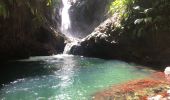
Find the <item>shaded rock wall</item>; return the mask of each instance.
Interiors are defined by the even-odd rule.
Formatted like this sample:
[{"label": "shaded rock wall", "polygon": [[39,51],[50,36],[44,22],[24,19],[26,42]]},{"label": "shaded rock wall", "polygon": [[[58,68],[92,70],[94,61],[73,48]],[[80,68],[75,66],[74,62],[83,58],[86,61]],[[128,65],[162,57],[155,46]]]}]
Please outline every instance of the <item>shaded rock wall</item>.
[{"label": "shaded rock wall", "polygon": [[79,45],[73,47],[71,50],[72,53],[78,55],[90,56],[94,57],[105,58],[111,59],[112,58],[127,58],[127,53],[126,48],[122,42],[120,41],[119,30],[113,30],[114,25],[113,21],[114,23],[115,18],[113,17],[108,19],[98,27],[89,35],[83,39],[79,42]]},{"label": "shaded rock wall", "polygon": [[[169,10],[169,6],[166,5],[170,4],[169,0],[163,1],[159,0],[156,2],[153,0],[149,2],[146,0],[138,0],[132,7],[131,5],[130,12],[128,18],[120,20],[119,19],[119,12],[118,14],[114,14],[113,17],[107,20],[97,28],[89,35],[80,41],[79,45],[73,47],[71,51],[74,54],[88,56],[104,58],[115,59],[120,59],[122,60],[135,62],[143,64],[152,65],[164,65],[166,66],[170,64],[170,45],[169,41],[170,37],[169,33],[170,33],[169,25],[170,18],[169,20],[170,13],[166,10]],[[138,6],[143,9],[137,10],[133,8],[137,6]],[[141,21],[138,23],[139,19]],[[119,24],[121,25],[116,25]]]},{"label": "shaded rock wall", "polygon": [[61,36],[59,32],[55,32],[54,29],[49,28],[54,25],[53,24],[49,19],[50,19],[52,14],[51,7],[46,5],[47,4],[46,0],[38,1],[39,0],[29,1],[18,1],[14,0],[11,2],[8,0],[4,0],[6,1],[2,1],[5,6],[6,12],[9,14],[6,16],[0,15],[0,58],[1,60],[5,60],[23,58],[30,57],[28,56],[47,55],[56,54],[62,52],[64,48],[64,40],[65,40],[63,36]]}]

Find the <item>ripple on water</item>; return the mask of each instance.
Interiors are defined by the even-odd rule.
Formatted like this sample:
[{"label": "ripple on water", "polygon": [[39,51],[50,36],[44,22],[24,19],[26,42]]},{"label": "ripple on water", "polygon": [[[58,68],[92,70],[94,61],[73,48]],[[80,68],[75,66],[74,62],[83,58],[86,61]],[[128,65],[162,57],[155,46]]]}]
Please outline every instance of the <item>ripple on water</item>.
[{"label": "ripple on water", "polygon": [[[53,55],[55,56],[43,57],[38,57],[20,61],[22,66],[30,66],[30,62],[32,67],[33,66],[37,66],[37,65],[41,67],[50,66],[58,68],[57,70],[50,67],[46,67],[46,68],[37,72],[36,71],[37,75],[33,76],[28,76],[21,79],[17,79],[9,84],[5,84],[1,90],[0,91],[0,99],[5,100],[60,100],[86,100],[93,97],[90,96],[95,93],[97,91],[103,89],[112,85],[115,84],[121,83],[129,80],[146,77],[147,76],[151,74],[152,72],[145,68],[141,68],[133,67],[136,65],[132,64],[129,64],[125,62],[121,61],[109,60],[105,60],[94,58],[88,58],[76,56],[62,55]],[[44,73],[46,72],[42,70],[47,70],[50,72],[48,73]],[[43,60],[43,64],[39,62]],[[34,68],[31,72],[35,72]],[[36,62],[37,62],[36,64],[31,62]],[[23,63],[23,62],[27,62],[28,63]]]}]

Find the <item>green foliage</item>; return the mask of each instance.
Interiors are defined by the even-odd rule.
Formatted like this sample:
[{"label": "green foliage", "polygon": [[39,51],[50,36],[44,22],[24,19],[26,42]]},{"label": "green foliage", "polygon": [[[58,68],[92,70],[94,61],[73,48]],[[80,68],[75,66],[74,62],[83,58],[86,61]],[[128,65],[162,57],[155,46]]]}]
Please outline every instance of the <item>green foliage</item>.
[{"label": "green foliage", "polygon": [[[169,10],[170,8],[170,1],[168,0],[160,0],[154,1],[156,0],[150,0],[149,2],[145,1],[146,2],[142,4],[142,2],[141,1],[137,3],[139,7],[143,9],[138,10],[138,11],[134,9],[132,9],[132,12],[130,16],[135,16],[131,18],[129,18],[129,20],[134,21],[135,29],[133,30],[137,30],[136,31],[136,36],[140,37],[138,36],[147,36],[151,35],[154,36],[157,32],[161,30],[162,32],[169,29],[168,27],[170,27],[168,23],[166,23],[170,21],[170,19],[167,17],[170,16]],[[141,28],[143,29],[142,33],[140,32]],[[144,4],[146,5],[147,2],[148,6],[143,6],[145,5]],[[142,35],[137,35],[138,34],[140,33]]]},{"label": "green foliage", "polygon": [[2,2],[0,2],[0,16],[3,16],[5,19],[8,15],[8,11],[7,13],[6,5]]},{"label": "green foliage", "polygon": [[118,12],[122,12],[123,11],[124,12],[127,8],[129,6],[132,4],[133,4],[134,0],[116,0],[113,2],[112,3],[110,7],[110,11],[113,13]]},{"label": "green foliage", "polygon": [[109,12],[113,13],[112,14],[116,13],[120,13],[119,14],[120,17],[124,17],[127,18],[128,16],[128,14],[129,10],[128,10],[130,6],[131,8],[132,4],[133,6],[134,0],[116,0],[112,2],[110,6]]},{"label": "green foliage", "polygon": [[52,0],[47,0],[47,4],[46,5],[48,6],[52,5]]},{"label": "green foliage", "polygon": [[170,0],[114,0],[110,6],[109,12],[110,11],[114,17],[114,15],[118,15],[119,20],[120,19],[119,24],[120,22],[121,27],[124,27],[125,31],[124,33],[133,38],[138,38],[150,36],[151,37],[159,36],[157,33],[161,31],[170,31],[169,29],[170,25],[169,23],[170,19],[170,11],[169,13],[170,5]]}]

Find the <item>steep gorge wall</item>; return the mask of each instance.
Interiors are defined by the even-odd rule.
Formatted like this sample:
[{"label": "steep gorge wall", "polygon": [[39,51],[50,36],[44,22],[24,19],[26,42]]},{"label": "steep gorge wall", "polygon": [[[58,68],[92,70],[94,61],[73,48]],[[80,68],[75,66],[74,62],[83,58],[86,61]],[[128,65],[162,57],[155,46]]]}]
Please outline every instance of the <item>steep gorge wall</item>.
[{"label": "steep gorge wall", "polygon": [[[72,54],[82,55],[87,56],[105,58],[114,59],[118,59],[122,60],[135,62],[148,65],[164,65],[166,66],[170,64],[170,45],[169,41],[170,37],[169,32],[170,34],[170,23],[169,25],[170,18],[169,7],[170,1],[168,0],[132,0],[128,0],[130,1],[134,1],[134,3],[125,2],[127,0],[122,0],[125,1],[119,0],[114,0],[116,2],[112,4],[118,6],[119,9],[115,9],[114,8],[113,16],[105,21],[104,23],[100,25],[89,35],[80,41],[80,42],[77,46],[73,46],[71,50]],[[126,9],[120,9],[121,8],[125,6],[125,4],[129,6],[124,8]],[[123,6],[121,4],[122,2]]]},{"label": "steep gorge wall", "polygon": [[88,35],[102,22],[106,19],[108,18],[109,14],[108,15],[109,4],[110,4],[112,0],[77,0],[75,4],[74,3],[70,9],[70,13],[71,23],[72,21],[71,25],[73,30],[74,36],[82,38]]},{"label": "steep gorge wall", "polygon": [[52,20],[53,10],[52,1],[46,0],[40,0],[42,1],[36,0],[25,1],[21,0],[3,0],[5,1],[0,1],[0,56],[1,54],[0,59],[5,60],[23,58],[31,56],[42,55],[49,55],[58,53],[63,51],[64,47],[64,37],[59,34],[59,32],[55,32],[50,28],[53,27],[55,23],[54,24]]},{"label": "steep gorge wall", "polygon": [[[63,36],[60,32],[61,20],[61,16],[62,0],[32,0],[28,1],[18,0],[6,0],[4,1],[0,1],[0,56],[1,54],[0,59],[10,59],[23,58],[31,56],[42,55],[48,55],[60,53],[63,51],[64,47],[65,36]],[[72,6],[69,12],[70,13],[71,21],[71,25],[73,29],[74,35],[74,36],[79,37],[84,37],[92,32],[96,26],[97,26],[108,17],[107,11],[108,9],[108,4],[113,0],[76,0],[76,3],[72,5]]]}]

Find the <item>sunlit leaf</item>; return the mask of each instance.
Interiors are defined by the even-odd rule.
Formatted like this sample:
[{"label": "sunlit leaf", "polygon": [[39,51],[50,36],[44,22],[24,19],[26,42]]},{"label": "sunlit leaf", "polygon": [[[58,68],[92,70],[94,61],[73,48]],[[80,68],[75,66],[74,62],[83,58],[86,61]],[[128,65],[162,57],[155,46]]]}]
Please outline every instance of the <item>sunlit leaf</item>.
[{"label": "sunlit leaf", "polygon": [[136,19],[134,22],[134,24],[139,24],[145,20],[143,19]]},{"label": "sunlit leaf", "polygon": [[47,4],[45,5],[50,6],[52,4],[52,0],[47,0]]},{"label": "sunlit leaf", "polygon": [[135,10],[140,10],[140,6],[136,6],[132,8]]},{"label": "sunlit leaf", "polygon": [[152,11],[154,9],[152,8],[147,8],[149,9],[145,9],[144,12],[146,14]]}]

